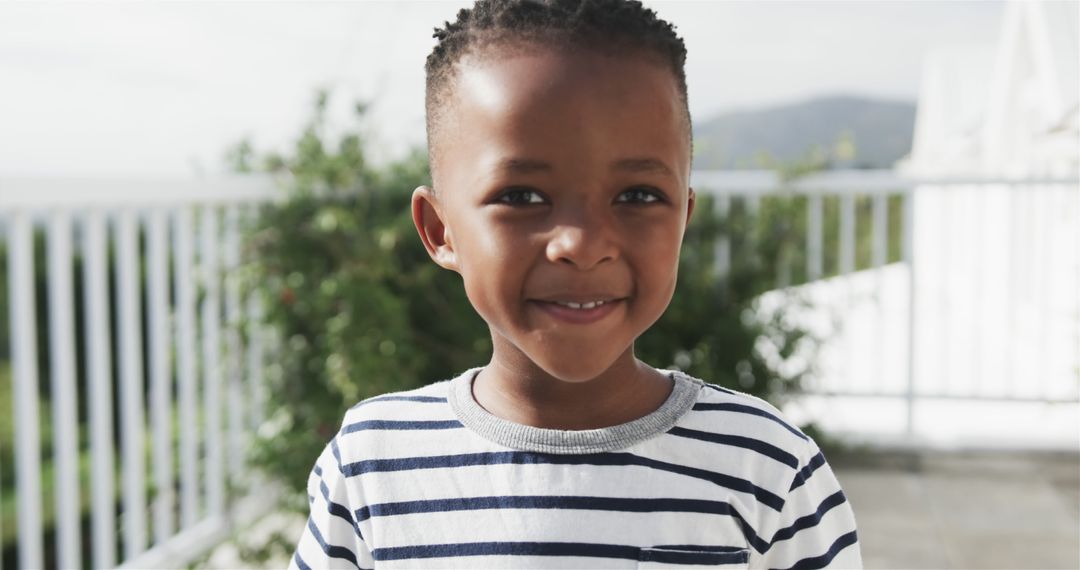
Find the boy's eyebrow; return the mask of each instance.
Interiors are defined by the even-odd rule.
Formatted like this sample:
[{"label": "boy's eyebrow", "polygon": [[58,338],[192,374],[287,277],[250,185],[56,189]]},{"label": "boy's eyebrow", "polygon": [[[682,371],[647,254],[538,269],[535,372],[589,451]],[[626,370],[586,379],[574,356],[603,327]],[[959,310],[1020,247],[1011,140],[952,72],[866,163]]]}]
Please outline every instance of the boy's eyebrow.
[{"label": "boy's eyebrow", "polygon": [[[653,172],[670,176],[674,175],[671,169],[659,159],[647,158],[630,158],[614,161],[611,165],[612,170],[634,173],[644,173]],[[553,170],[552,164],[539,160],[516,158],[503,159],[498,165],[497,169],[504,172],[523,175],[538,172],[549,172]]]},{"label": "boy's eyebrow", "polygon": [[673,176],[672,170],[660,160],[653,158],[630,158],[617,161],[612,164],[612,170],[619,170],[634,173],[646,173],[650,172]]},{"label": "boy's eyebrow", "polygon": [[541,171],[550,171],[553,169],[550,163],[537,160],[514,158],[508,158],[501,161],[497,164],[497,170],[511,174],[528,174]]}]

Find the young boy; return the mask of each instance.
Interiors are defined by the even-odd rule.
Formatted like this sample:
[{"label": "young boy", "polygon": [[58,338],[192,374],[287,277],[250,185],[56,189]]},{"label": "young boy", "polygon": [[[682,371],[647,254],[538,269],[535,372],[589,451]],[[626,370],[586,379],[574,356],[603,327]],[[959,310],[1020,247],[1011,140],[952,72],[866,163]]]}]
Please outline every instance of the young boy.
[{"label": "young boy", "polygon": [[691,135],[684,71],[685,48],[671,26],[637,3],[618,0],[481,0],[435,35],[440,40],[427,61],[427,123],[433,186],[415,189],[411,212],[423,243],[436,264],[461,274],[469,300],[490,327],[494,350],[488,365],[418,389],[366,399],[346,413],[342,427],[318,459],[309,480],[310,518],[292,561],[293,568],[648,568],[652,567],[853,568],[861,565],[852,511],[818,447],[765,402],[674,371],[655,369],[634,357],[634,340],[660,317],[674,293],[681,240],[696,199],[689,186]]}]

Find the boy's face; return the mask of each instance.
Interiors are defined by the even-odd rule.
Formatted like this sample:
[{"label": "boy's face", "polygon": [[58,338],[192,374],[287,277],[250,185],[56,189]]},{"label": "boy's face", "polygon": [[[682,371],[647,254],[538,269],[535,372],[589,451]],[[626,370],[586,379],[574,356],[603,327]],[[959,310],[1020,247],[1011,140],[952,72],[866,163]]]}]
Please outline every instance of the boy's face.
[{"label": "boy's face", "polygon": [[[688,188],[690,152],[687,129],[674,76],[668,69],[641,57],[612,57],[586,52],[572,53],[541,50],[521,56],[462,60],[439,146],[435,192],[421,186],[413,195],[413,217],[427,249],[437,263],[462,275],[468,298],[493,332],[494,358],[514,367],[533,365],[566,382],[582,382],[599,376],[621,357],[632,357],[633,341],[662,315],[674,292],[681,241],[694,204],[694,193]],[[605,301],[593,309],[568,307],[565,303],[586,303]]]}]

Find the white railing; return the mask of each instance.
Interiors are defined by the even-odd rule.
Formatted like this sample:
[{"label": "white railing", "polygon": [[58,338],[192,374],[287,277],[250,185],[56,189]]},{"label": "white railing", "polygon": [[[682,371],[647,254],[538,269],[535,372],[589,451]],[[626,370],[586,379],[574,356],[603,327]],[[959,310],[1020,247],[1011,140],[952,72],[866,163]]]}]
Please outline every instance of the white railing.
[{"label": "white railing", "polygon": [[[270,179],[251,177],[203,181],[111,181],[0,179],[0,229],[6,230],[15,436],[19,568],[44,567],[42,480],[34,254],[34,230],[44,230],[46,241],[49,335],[46,349],[50,371],[55,517],[55,567],[80,568],[83,562],[79,468],[79,407],[85,404],[89,438],[91,509],[89,558],[95,568],[183,565],[225,538],[241,508],[244,497],[226,497],[226,484],[254,484],[243,469],[246,438],[261,421],[264,398],[262,365],[268,337],[261,324],[259,300],[242,289],[234,269],[240,262],[240,227],[255,206],[278,195]],[[74,277],[75,245],[81,254],[85,329],[76,330]],[[77,402],[76,335],[83,334],[86,403]],[[109,295],[109,249],[113,252],[115,301]],[[117,521],[117,452],[122,516]],[[260,488],[257,504],[270,508],[266,488]],[[114,390],[118,390],[119,422],[114,426]],[[116,347],[118,378],[113,378],[111,356]],[[148,509],[148,478],[155,490]],[[123,551],[116,552],[118,527]],[[114,435],[119,434],[120,448],[114,449]]]},{"label": "white railing", "polygon": [[[1079,180],[929,179],[906,178],[891,171],[845,171],[821,173],[784,185],[773,172],[693,172],[692,184],[698,192],[715,194],[722,215],[734,200],[744,200],[752,213],[763,196],[793,195],[807,198],[806,275],[813,280],[823,276],[823,201],[831,197],[839,202],[838,274],[794,288],[816,308],[796,314],[801,324],[826,338],[807,387],[809,394],[833,399],[826,412],[823,406],[806,412],[805,419],[825,419],[825,425],[877,443],[991,445],[990,440],[1007,445],[1048,445],[1075,448],[1080,381],[1080,189]],[[856,197],[869,197],[872,212],[857,223],[870,225],[871,266],[856,268]],[[888,263],[888,198],[897,197],[902,203],[901,263]],[[724,238],[717,244],[717,263],[723,273],[731,261],[730,241]],[[786,297],[772,293],[760,298],[765,311],[775,310]],[[785,268],[777,267],[777,284],[786,285]],[[835,401],[852,400],[845,408]],[[1025,408],[1020,417],[1008,415]]]},{"label": "white railing", "polygon": [[[34,277],[34,231],[46,234],[50,374],[56,530],[55,566],[79,568],[86,553],[81,549],[78,410],[86,407],[90,467],[92,567],[160,567],[186,564],[226,537],[232,523],[272,505],[263,488],[252,503],[227,494],[228,482],[245,483],[244,438],[261,422],[264,354],[273,338],[257,327],[261,307],[242,289],[232,269],[240,263],[240,229],[253,206],[277,196],[272,181],[255,177],[192,182],[164,181],[0,180],[0,235],[6,235],[16,449],[19,568],[44,566],[42,480]],[[898,402],[906,435],[935,424],[916,413],[928,401],[1070,402],[1074,411],[1078,384],[1067,368],[1080,366],[1080,328],[1067,289],[1080,287],[1080,235],[1080,194],[1076,180],[911,180],[887,171],[821,173],[786,185],[767,172],[693,172],[692,183],[698,192],[715,194],[722,212],[743,200],[752,212],[763,197],[788,192],[807,197],[806,274],[814,282],[800,287],[827,311],[841,312],[848,329],[829,330],[820,373],[809,386],[811,394]],[[1015,343],[1007,351],[1015,363],[1040,361],[1045,379],[1022,390],[1000,388],[1024,386],[1016,365],[1004,367],[1004,380],[965,354],[935,350],[923,336],[947,344],[955,336],[933,336],[934,318],[955,297],[989,295],[948,281],[952,273],[987,280],[987,271],[955,268],[935,257],[935,250],[954,249],[953,260],[973,255],[973,244],[990,239],[986,219],[962,240],[940,238],[941,230],[958,226],[948,215],[971,212],[971,205],[945,205],[941,197],[972,194],[972,189],[996,189],[1014,201],[1005,243],[1011,254],[988,260],[1000,275],[1013,276],[1014,285],[994,321],[958,317],[947,324],[955,334],[1036,319],[1036,325],[1007,332]],[[825,278],[825,200],[839,201],[838,277]],[[890,196],[902,198],[902,262],[888,264]],[[862,223],[871,224],[871,268],[858,267],[855,236]],[[82,259],[83,329],[76,330],[74,257],[77,247]],[[82,336],[86,402],[77,401],[77,334]],[[973,381],[959,387],[940,384],[940,371],[964,370]],[[717,242],[717,262],[722,272],[732,263],[731,241],[725,238]],[[860,221],[856,207],[858,196],[871,196],[871,216]],[[1036,288],[1023,285],[1021,267],[1042,275]],[[114,255],[115,303],[109,293],[109,249]],[[114,426],[114,388],[119,390],[119,424]],[[977,335],[986,346],[973,352],[995,352],[998,346]],[[870,303],[852,301],[860,289],[870,293]],[[777,267],[777,283],[783,287],[790,273]],[[122,516],[117,521],[117,463]],[[118,378],[113,378],[112,348],[116,347]],[[1038,249],[1055,243],[1053,256]],[[146,491],[148,480],[156,491],[150,500]],[[991,194],[975,192],[975,203]],[[1046,343],[1064,335],[1064,343]]]}]

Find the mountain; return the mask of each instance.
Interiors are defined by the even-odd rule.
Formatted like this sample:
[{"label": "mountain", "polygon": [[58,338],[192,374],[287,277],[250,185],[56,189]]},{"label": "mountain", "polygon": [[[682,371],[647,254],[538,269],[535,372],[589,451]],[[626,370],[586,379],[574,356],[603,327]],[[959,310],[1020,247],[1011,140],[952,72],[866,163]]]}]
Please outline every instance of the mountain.
[{"label": "mountain", "polygon": [[760,168],[760,158],[765,153],[782,162],[788,162],[807,157],[816,144],[826,151],[836,148],[837,142],[846,139],[854,143],[854,157],[840,162],[846,166],[856,168],[889,168],[911,150],[916,106],[912,103],[880,100],[850,96],[828,96],[797,103],[760,109],[724,113],[694,125],[695,146],[694,169]]}]

